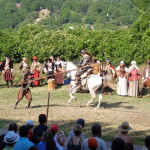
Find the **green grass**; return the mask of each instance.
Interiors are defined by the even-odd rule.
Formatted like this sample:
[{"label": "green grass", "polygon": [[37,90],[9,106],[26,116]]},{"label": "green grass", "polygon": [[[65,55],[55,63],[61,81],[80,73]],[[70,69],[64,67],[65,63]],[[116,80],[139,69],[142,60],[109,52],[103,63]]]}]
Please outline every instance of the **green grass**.
[{"label": "green grass", "polygon": [[[101,104],[101,108],[96,110],[95,108],[98,102],[98,98],[94,101],[94,105],[90,107],[86,107],[87,101],[91,98],[89,93],[82,93],[84,94],[79,93],[75,94],[78,99],[71,102],[73,103],[69,104],[67,102],[69,98],[68,90],[68,86],[67,85],[60,87],[59,86],[56,90],[50,91],[50,102],[48,122],[48,127],[53,123],[58,123],[60,127],[60,130],[64,130],[66,134],[71,130],[74,124],[78,118],[84,118],[86,123],[84,130],[85,136],[90,136],[91,134],[90,130],[93,123],[99,123],[102,127],[102,138],[110,142],[118,133],[118,126],[124,121],[128,121],[132,129],[129,134],[132,135],[136,142],[136,144],[143,144],[144,138],[146,135],[150,135],[150,119],[149,121],[150,115],[150,97],[146,96],[140,99],[132,97],[122,97],[115,94],[117,93],[113,93],[113,95],[107,95],[103,96],[103,99]],[[0,115],[1,113],[0,122],[0,128],[6,128],[10,122],[17,122],[19,126],[25,123],[27,120],[32,119],[37,126],[38,122],[38,115],[42,113],[46,114],[47,106],[48,88],[46,84],[40,87],[35,88],[31,88],[33,99],[32,104],[33,108],[29,109],[24,109],[27,105],[27,100],[24,98],[18,105],[17,110],[13,109],[19,89],[19,87],[9,88],[5,88],[5,81],[4,83],[1,75],[0,78]],[[22,73],[17,72],[18,76]]]}]

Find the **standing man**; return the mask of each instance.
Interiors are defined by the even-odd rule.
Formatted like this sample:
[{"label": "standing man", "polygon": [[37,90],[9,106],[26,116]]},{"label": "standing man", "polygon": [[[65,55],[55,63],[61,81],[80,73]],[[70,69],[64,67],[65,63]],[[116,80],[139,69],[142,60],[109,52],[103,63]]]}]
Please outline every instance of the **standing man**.
[{"label": "standing man", "polygon": [[13,78],[12,74],[13,68],[13,61],[11,60],[9,55],[7,53],[5,56],[5,60],[2,62],[1,69],[4,76],[4,81],[5,79],[8,89],[9,87],[9,81],[11,84],[12,87],[13,85]]},{"label": "standing man", "polygon": [[15,110],[17,106],[20,101],[21,100],[22,100],[24,96],[25,96],[28,101],[28,104],[26,108],[29,108],[32,100],[32,97],[31,92],[29,88],[31,84],[32,79],[32,75],[31,72],[27,72],[24,76],[21,82],[21,87],[18,93],[17,100],[14,107]]},{"label": "standing man", "polygon": [[148,87],[150,88],[150,59],[148,59],[146,63],[146,67],[144,69],[142,76],[142,88],[140,92],[140,96],[137,97],[142,98],[144,94],[144,90],[147,86]]}]

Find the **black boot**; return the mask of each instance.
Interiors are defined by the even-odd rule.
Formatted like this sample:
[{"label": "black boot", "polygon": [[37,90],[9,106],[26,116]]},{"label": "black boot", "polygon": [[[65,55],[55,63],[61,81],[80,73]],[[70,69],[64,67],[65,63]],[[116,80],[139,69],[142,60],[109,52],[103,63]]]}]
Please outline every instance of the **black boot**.
[{"label": "black boot", "polygon": [[16,109],[19,102],[19,99],[14,106],[14,109]]},{"label": "black boot", "polygon": [[9,82],[7,81],[6,80],[7,88],[9,88]]},{"label": "black boot", "polygon": [[28,106],[25,108],[31,108],[30,104],[32,103],[30,102],[28,102]]}]

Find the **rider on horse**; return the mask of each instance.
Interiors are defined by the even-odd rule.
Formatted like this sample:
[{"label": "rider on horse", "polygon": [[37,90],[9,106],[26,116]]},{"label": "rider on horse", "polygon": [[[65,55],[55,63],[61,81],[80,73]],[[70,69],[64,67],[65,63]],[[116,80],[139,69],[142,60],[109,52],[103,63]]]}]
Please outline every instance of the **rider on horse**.
[{"label": "rider on horse", "polygon": [[87,70],[91,67],[87,66],[89,67],[83,67],[89,65],[90,65],[91,59],[91,53],[90,55],[87,51],[86,53],[86,50],[82,49],[84,50],[81,50],[81,54],[83,58],[82,59],[79,63],[78,66],[82,68],[77,72],[76,77],[77,77],[78,85],[81,86],[81,79],[85,78],[86,77],[82,76],[86,71],[87,73]]}]

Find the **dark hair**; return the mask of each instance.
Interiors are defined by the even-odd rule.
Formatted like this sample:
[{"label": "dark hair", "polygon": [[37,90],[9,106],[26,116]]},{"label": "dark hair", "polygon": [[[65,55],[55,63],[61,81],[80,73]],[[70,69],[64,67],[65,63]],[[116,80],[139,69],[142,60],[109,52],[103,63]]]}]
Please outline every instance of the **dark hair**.
[{"label": "dark hair", "polygon": [[75,124],[73,128],[73,131],[76,136],[81,136],[82,132],[82,126],[79,124]]},{"label": "dark hair", "polygon": [[76,123],[81,125],[83,129],[85,125],[85,120],[80,118],[80,119],[77,120]]},{"label": "dark hair", "polygon": [[37,150],[39,149],[35,146],[33,146],[28,149],[29,150]]},{"label": "dark hair", "polygon": [[39,123],[42,124],[47,122],[47,118],[45,114],[40,114],[39,117]]},{"label": "dark hair", "polygon": [[46,149],[44,150],[57,150],[56,144],[54,140],[54,136],[52,132],[51,132],[48,137],[47,139],[48,139],[46,142]]},{"label": "dark hair", "polygon": [[14,123],[10,123],[8,129],[10,131],[14,131],[16,133],[18,129],[18,128],[17,124],[13,122]]},{"label": "dark hair", "polygon": [[19,133],[21,137],[27,137],[28,135],[29,129],[27,125],[24,125],[19,128]]},{"label": "dark hair", "polygon": [[121,138],[117,138],[112,141],[111,149],[114,150],[124,150],[125,143],[124,140],[121,139]]},{"label": "dark hair", "polygon": [[134,146],[130,143],[126,143],[124,147],[124,150],[134,150]]},{"label": "dark hair", "polygon": [[93,124],[92,127],[92,134],[95,135],[99,135],[100,138],[101,134],[101,126],[98,124]]},{"label": "dark hair", "polygon": [[149,150],[150,148],[150,136],[146,136],[145,139],[145,145]]}]

